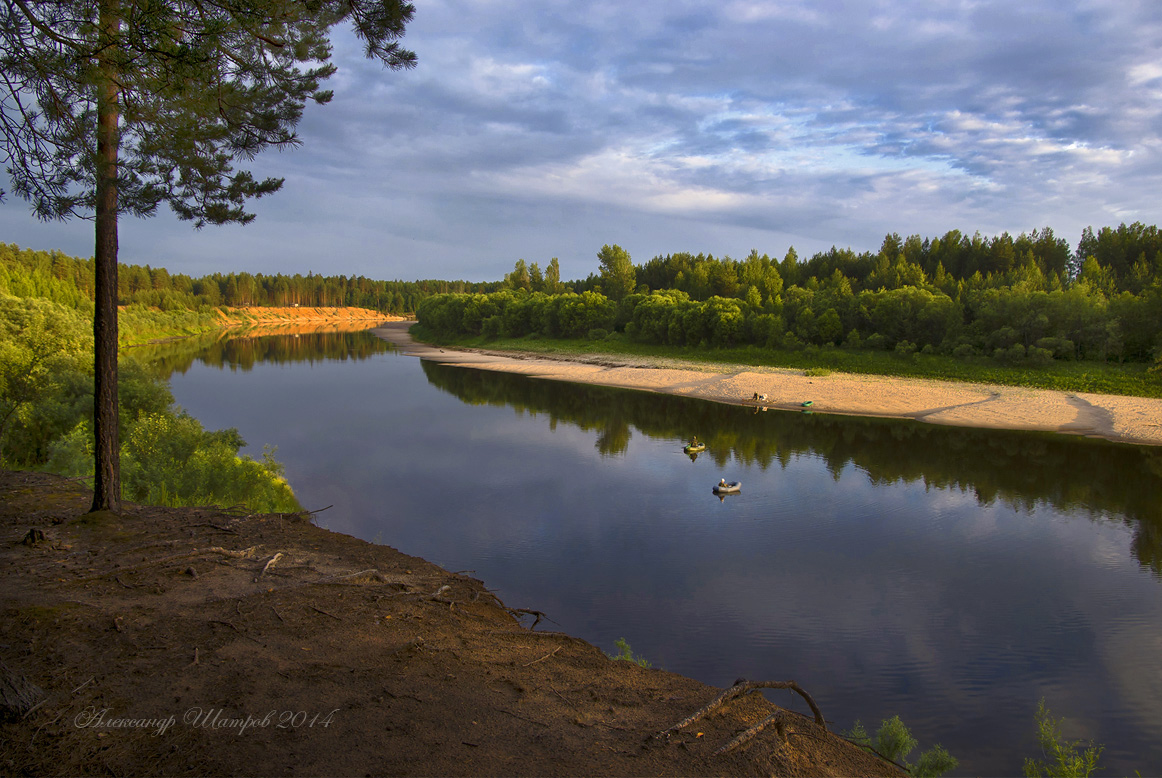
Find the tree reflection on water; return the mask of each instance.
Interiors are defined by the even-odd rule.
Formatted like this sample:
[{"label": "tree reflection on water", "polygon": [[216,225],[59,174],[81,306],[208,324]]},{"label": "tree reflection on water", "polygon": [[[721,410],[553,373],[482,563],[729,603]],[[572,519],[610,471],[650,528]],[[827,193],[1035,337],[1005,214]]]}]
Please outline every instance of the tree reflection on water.
[{"label": "tree reflection on water", "polygon": [[807,455],[821,458],[836,480],[848,465],[858,467],[874,484],[921,483],[927,488],[954,489],[973,494],[982,507],[996,502],[1026,510],[1043,503],[1063,512],[1081,509],[1094,521],[1121,521],[1133,529],[1131,549],[1134,558],[1162,579],[1162,450],[1052,433],[989,430],[932,425],[912,421],[778,411],[757,415],[750,408],[653,393],[529,378],[525,376],[423,362],[423,370],[431,384],[469,404],[507,406],[534,416],[546,415],[551,425],[565,422],[596,434],[595,447],[606,457],[625,454],[635,429],[647,437],[685,441],[695,434],[708,445],[703,455],[721,466],[732,459],[766,469],[775,465],[785,469],[792,458]]}]

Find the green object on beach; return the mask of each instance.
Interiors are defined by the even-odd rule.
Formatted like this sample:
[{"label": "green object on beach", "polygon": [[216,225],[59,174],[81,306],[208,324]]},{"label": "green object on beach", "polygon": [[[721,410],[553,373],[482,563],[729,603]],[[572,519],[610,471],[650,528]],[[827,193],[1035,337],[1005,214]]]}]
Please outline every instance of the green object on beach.
[{"label": "green object on beach", "polygon": [[808,407],[813,405],[813,401],[812,400],[808,400],[801,403],[802,407]]}]

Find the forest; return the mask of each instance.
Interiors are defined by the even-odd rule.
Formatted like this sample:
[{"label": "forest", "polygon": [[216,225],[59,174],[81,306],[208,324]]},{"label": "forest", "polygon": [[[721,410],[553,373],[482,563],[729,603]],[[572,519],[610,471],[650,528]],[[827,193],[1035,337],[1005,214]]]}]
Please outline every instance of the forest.
[{"label": "forest", "polygon": [[1162,237],[1156,227],[1137,224],[1084,230],[1076,250],[1047,228],[1014,237],[1007,233],[990,239],[952,231],[937,239],[888,235],[876,254],[833,248],[801,262],[792,247],[780,261],[754,251],[744,259],[685,253],[658,256],[636,267],[618,246],[604,246],[598,257],[601,271],[556,293],[540,290],[521,261],[496,292],[439,294],[423,297],[416,311],[419,323],[434,336],[589,338],[622,337],[639,342],[682,347],[723,347],[744,344],[773,349],[834,348],[948,355],[956,358],[985,357],[1006,365],[1043,366],[1058,361],[1155,362],[1162,358]]},{"label": "forest", "polygon": [[[430,281],[375,281],[364,277],[235,273],[218,273],[196,278],[145,265],[120,264],[118,278],[120,306],[136,306],[164,311],[194,311],[221,306],[238,307],[266,306],[359,307],[396,314],[414,311],[421,299],[439,293],[485,293],[503,288],[503,282]],[[0,242],[0,294],[48,299],[71,308],[91,311],[94,291],[94,262],[92,258],[74,258],[57,251],[36,251]]]}]

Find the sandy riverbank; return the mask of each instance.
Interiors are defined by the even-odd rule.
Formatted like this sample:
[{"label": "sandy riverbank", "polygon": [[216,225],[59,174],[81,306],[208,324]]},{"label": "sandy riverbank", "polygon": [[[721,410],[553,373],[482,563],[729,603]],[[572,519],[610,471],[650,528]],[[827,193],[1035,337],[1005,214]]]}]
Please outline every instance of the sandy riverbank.
[{"label": "sandy riverbank", "polygon": [[224,308],[219,314],[225,328],[232,330],[242,328],[249,335],[318,333],[316,332],[354,332],[364,330],[371,325],[405,321],[402,317],[363,308],[351,307],[322,307],[289,306],[285,307],[250,307]]},{"label": "sandy riverbank", "polygon": [[543,378],[673,394],[726,403],[755,405],[754,395],[766,396],[759,404],[770,409],[801,409],[803,401],[811,401],[814,412],[913,419],[929,423],[985,428],[1047,431],[1088,436],[1141,445],[1162,445],[1162,399],[1054,391],[1007,386],[834,373],[824,377],[808,377],[798,370],[694,363],[671,360],[596,356],[576,361],[479,350],[443,349],[416,342],[407,333],[413,322],[391,322],[372,331],[412,355],[439,362]]}]

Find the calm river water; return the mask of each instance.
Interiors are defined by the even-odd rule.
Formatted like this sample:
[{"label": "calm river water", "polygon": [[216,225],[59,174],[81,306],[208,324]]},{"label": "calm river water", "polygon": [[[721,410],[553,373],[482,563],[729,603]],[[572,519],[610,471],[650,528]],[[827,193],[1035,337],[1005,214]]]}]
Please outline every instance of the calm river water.
[{"label": "calm river water", "polygon": [[[1070,737],[1102,742],[1105,774],[1162,774],[1162,452],[1071,437],[936,427],[914,423],[752,410],[654,394],[582,386],[438,365],[403,356],[368,333],[240,340],[212,345],[199,356],[165,355],[176,400],[209,428],[237,427],[257,457],[265,443],[274,445],[301,502],[310,510],[330,506],[318,523],[481,577],[510,606],[543,610],[560,628],[611,652],[620,636],[654,665],[724,687],[738,678],[799,681],[839,730],[899,714],[924,748],[938,742],[960,759],[959,775],[1020,775],[1024,757],[1038,757],[1033,714],[1043,697]],[[742,494],[721,500],[710,492],[719,478],[742,481]],[[679,449],[695,433],[710,449],[693,461]],[[789,695],[774,700],[801,709]]]}]

